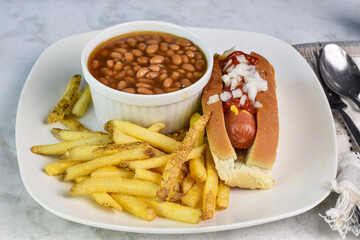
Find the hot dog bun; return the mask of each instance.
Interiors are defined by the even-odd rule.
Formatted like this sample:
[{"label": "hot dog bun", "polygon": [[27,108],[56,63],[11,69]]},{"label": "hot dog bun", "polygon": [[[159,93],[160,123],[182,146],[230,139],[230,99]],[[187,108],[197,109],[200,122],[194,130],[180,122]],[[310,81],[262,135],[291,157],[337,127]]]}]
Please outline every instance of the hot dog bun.
[{"label": "hot dog bun", "polygon": [[[235,150],[232,146],[227,134],[225,127],[225,122],[222,107],[222,102],[220,101],[214,103],[209,105],[207,102],[210,96],[221,93],[223,88],[223,82],[221,78],[222,75],[218,56],[215,54],[213,68],[211,77],[209,81],[203,90],[202,103],[203,112],[211,112],[211,116],[206,127],[206,132],[208,137],[209,145],[213,155],[220,159],[225,160],[230,160],[234,161],[237,157]],[[218,127],[223,125],[224,127]]]},{"label": "hot dog bun", "polygon": [[228,185],[234,187],[257,189],[267,189],[272,187],[273,181],[270,176],[271,170],[276,158],[276,153],[279,131],[278,112],[276,94],[276,87],[274,75],[274,70],[270,63],[263,57],[255,53],[250,54],[256,57],[260,60],[256,65],[256,69],[262,78],[266,80],[268,84],[268,91],[259,92],[256,99],[264,106],[258,109],[256,120],[257,129],[255,139],[253,144],[247,151],[234,149],[230,141],[225,128],[224,114],[222,108],[222,102],[220,101],[210,104],[207,103],[210,96],[221,93],[223,83],[221,77],[222,76],[218,56],[214,56],[214,62],[213,73],[207,85],[205,86],[202,99],[203,112],[211,111],[212,115],[207,125],[206,130],[209,144],[220,178]]},{"label": "hot dog bun", "polygon": [[275,75],[273,67],[265,58],[258,54],[252,52],[251,55],[256,57],[260,60],[256,65],[256,69],[262,78],[266,80],[268,84],[268,90],[258,93],[257,100],[262,103],[263,107],[259,108],[257,114],[257,134],[253,146],[249,149],[246,160],[246,164],[260,167],[261,168],[271,170],[275,161],[279,135],[279,129],[278,108],[276,94],[276,88]]}]

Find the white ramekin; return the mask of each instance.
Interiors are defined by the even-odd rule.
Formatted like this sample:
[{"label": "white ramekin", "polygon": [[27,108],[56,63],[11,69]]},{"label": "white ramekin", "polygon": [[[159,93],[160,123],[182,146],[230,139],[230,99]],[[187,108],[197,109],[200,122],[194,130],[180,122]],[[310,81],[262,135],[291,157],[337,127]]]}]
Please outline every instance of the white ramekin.
[{"label": "white ramekin", "polygon": [[[81,61],[83,76],[90,87],[96,116],[100,125],[102,125],[109,120],[116,119],[131,122],[146,127],[158,121],[164,121],[167,127],[164,132],[169,132],[187,126],[190,115],[194,112],[198,110],[202,90],[210,78],[213,64],[213,55],[206,43],[199,37],[191,31],[183,27],[170,23],[155,21],[136,21],[134,22],[128,22],[113,26],[104,30],[91,39],[82,50]],[[164,32],[179,36],[190,40],[202,50],[207,60],[207,70],[202,78],[188,87],[178,91],[164,94],[150,95],[130,94],[113,89],[103,84],[94,78],[90,73],[87,67],[88,58],[93,49],[103,42],[118,35],[141,31],[149,31]]]}]

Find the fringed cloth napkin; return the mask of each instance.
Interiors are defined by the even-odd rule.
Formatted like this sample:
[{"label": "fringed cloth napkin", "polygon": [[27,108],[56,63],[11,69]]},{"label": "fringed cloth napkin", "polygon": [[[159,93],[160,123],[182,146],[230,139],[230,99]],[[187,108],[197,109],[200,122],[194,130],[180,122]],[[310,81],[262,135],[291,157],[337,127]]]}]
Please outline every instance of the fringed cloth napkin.
[{"label": "fringed cloth napkin", "polygon": [[[336,180],[332,185],[332,190],[339,194],[340,194],[335,207],[326,211],[325,216],[320,215],[330,226],[332,230],[337,230],[342,238],[345,238],[347,232],[351,232],[356,236],[360,236],[360,153],[354,149],[351,138],[346,129],[339,116],[334,115],[337,139],[338,153],[338,172]],[[360,126],[360,110],[355,110],[355,106],[351,106],[349,102],[349,109],[346,111],[354,122],[356,126]]]},{"label": "fringed cloth napkin", "polygon": [[[344,238],[348,232],[352,232],[355,236],[360,236],[360,156],[359,149],[356,149],[350,136],[341,119],[341,117],[334,113],[334,117],[337,139],[338,161],[338,167],[337,178],[332,184],[332,190],[339,194],[335,207],[325,212],[325,215],[320,215],[330,226],[332,230],[337,230],[342,238]],[[350,55],[360,68],[360,41],[352,41],[350,42],[335,42],[340,46]],[[357,127],[360,128],[360,110],[351,102],[345,99],[343,99],[348,106],[346,112],[352,119]],[[303,48],[310,47],[319,46],[319,42],[312,44],[305,44],[293,46],[303,55]],[[326,43],[321,43],[322,47],[326,45]]]}]

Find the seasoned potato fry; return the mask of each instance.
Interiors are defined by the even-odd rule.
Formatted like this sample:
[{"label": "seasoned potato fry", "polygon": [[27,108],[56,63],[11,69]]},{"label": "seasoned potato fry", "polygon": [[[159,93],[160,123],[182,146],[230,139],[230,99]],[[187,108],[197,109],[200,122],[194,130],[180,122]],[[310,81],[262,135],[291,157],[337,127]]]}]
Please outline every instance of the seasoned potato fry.
[{"label": "seasoned potato fry", "polygon": [[[89,196],[96,202],[100,205],[102,205],[102,206],[115,209],[119,211],[122,211],[122,208],[119,203],[112,198],[108,193],[103,192],[101,193],[90,193]],[[79,178],[75,178],[74,181],[76,183],[80,182],[88,177],[77,177]]]},{"label": "seasoned potato fry", "polygon": [[76,161],[70,161],[72,162],[64,161],[61,160],[47,165],[46,164],[45,169],[44,169],[47,175],[52,176],[60,174],[68,168],[70,167],[78,164],[82,162]]},{"label": "seasoned potato fry", "polygon": [[150,221],[154,220],[156,218],[156,214],[153,208],[145,201],[143,199],[132,196],[126,194],[112,193],[111,195],[122,207],[126,212],[128,212],[145,220]]},{"label": "seasoned potato fry", "polygon": [[118,129],[124,133],[139,140],[144,141],[149,143],[153,146],[168,153],[172,153],[180,144],[181,143],[171,138],[164,135],[139,126],[135,124],[127,122],[115,120],[110,120],[105,124],[105,128],[110,129],[108,128]]},{"label": "seasoned potato fry", "polygon": [[76,75],[71,78],[71,79],[64,94],[46,120],[50,123],[57,122],[63,119],[64,116],[68,110],[72,107],[76,100],[78,95],[78,91],[81,81],[81,75]]},{"label": "seasoned potato fry", "polygon": [[221,180],[219,182],[218,188],[218,192],[217,196],[216,205],[218,209],[224,209],[228,208],[229,203],[230,187],[227,185]]},{"label": "seasoned potato fry", "polygon": [[140,160],[121,162],[118,167],[131,169],[133,170],[138,169],[149,169],[165,166],[168,160],[170,159],[171,155],[169,154],[162,156]]},{"label": "seasoned potato fry", "polygon": [[164,134],[167,136],[174,139],[174,140],[178,141],[182,141],[184,139],[187,132],[187,129],[183,128],[181,129],[179,129],[174,131],[170,133]]},{"label": "seasoned potato fry", "polygon": [[94,137],[85,139],[67,141],[53,144],[33,146],[31,149],[32,152],[37,154],[54,155],[61,155],[65,153],[68,149],[73,147],[85,145],[91,145],[106,144],[111,142],[112,141],[110,136],[108,135],[102,135]]},{"label": "seasoned potato fry", "polygon": [[104,156],[104,154],[94,153],[92,151],[97,148],[103,146],[101,145],[85,145],[81,146],[78,146],[70,148],[61,156],[61,160],[66,161],[87,161]]},{"label": "seasoned potato fry", "polygon": [[98,147],[93,150],[92,152],[95,154],[110,155],[127,149],[138,148],[144,148],[148,149],[147,155],[150,157],[155,157],[156,155],[156,150],[149,145],[148,143],[142,142],[135,142],[137,143],[118,144],[110,144],[103,146]]},{"label": "seasoned potato fry", "polygon": [[165,201],[168,197],[170,191],[175,187],[176,179],[180,172],[182,164],[184,163],[192,149],[200,134],[204,129],[210,117],[210,112],[203,115],[194,125],[192,128],[190,128],[182,143],[171,156],[170,160],[167,163],[161,179],[160,187],[156,195],[156,200],[161,201]]},{"label": "seasoned potato fry", "polygon": [[192,208],[178,204],[170,202],[159,202],[153,199],[146,198],[145,201],[149,203],[150,206],[154,208],[156,215],[166,218],[178,221],[194,224],[198,223],[200,220],[202,215],[202,211],[199,209]]},{"label": "seasoned potato fry", "polygon": [[192,187],[187,193],[181,200],[182,204],[186,206],[192,207],[194,208],[200,201],[202,197],[203,192],[204,184],[203,182],[197,182],[197,183],[192,186]]},{"label": "seasoned potato fry", "polygon": [[162,174],[165,168],[165,164],[164,166],[153,168],[154,170]]},{"label": "seasoned potato fry", "polygon": [[137,142],[141,142],[140,140],[130,136],[124,133],[120,130],[118,129],[114,129],[112,133],[113,139],[114,142],[118,144],[132,143]]},{"label": "seasoned potato fry", "polygon": [[129,178],[133,178],[135,174],[133,171],[129,171],[122,169],[120,169],[114,166],[108,166],[97,169],[89,175],[93,178],[106,178],[116,177]]},{"label": "seasoned potato fry", "polygon": [[[139,168],[146,169],[156,168],[165,166],[171,157],[171,154],[161,156],[147,159],[125,162],[120,163],[120,167],[124,168],[137,169]],[[191,150],[190,154],[187,157],[185,161],[194,158],[199,157],[205,149],[205,145],[199,147],[197,147]]]},{"label": "seasoned potato fry", "polygon": [[101,132],[94,132],[79,130],[70,130],[58,128],[52,128],[52,132],[57,136],[63,139],[64,140],[70,141],[71,140],[76,140],[89,138],[94,137],[105,135],[109,135],[108,134]]},{"label": "seasoned potato fry", "polygon": [[79,118],[83,116],[87,111],[89,107],[92,102],[91,94],[89,85],[86,85],[83,90],[78,99],[75,103],[71,111],[71,113],[75,116]]},{"label": "seasoned potato fry", "polygon": [[206,170],[204,164],[204,157],[202,154],[200,157],[192,159],[189,162],[189,167],[192,178],[196,180],[197,181],[201,181],[201,182],[205,181],[207,177]]},{"label": "seasoned potato fry", "polygon": [[137,148],[126,149],[122,151],[111,155],[98,158],[91,160],[69,168],[64,172],[62,178],[64,181],[68,181],[80,176],[84,176],[89,174],[97,169],[101,167],[116,165],[123,161],[126,161],[140,159],[144,159],[149,157],[147,154],[151,147],[145,146],[141,146]]},{"label": "seasoned potato fry", "polygon": [[76,184],[71,188],[70,193],[72,195],[81,195],[90,193],[103,192],[122,193],[137,196],[147,197],[154,198],[157,190],[158,189],[158,185],[154,183],[137,179],[130,179],[118,177],[114,177],[112,178],[89,178],[82,181]]},{"label": "seasoned potato fry", "polygon": [[[198,113],[193,113],[190,118],[190,127],[192,127],[201,117],[202,116]],[[204,138],[205,130],[203,130],[199,135],[199,137],[196,142],[195,145],[195,146],[199,146],[204,144]]]},{"label": "seasoned potato fry", "polygon": [[196,182],[191,176],[191,173],[188,173],[184,179],[181,183],[181,188],[183,193],[186,194],[187,194],[187,193]]},{"label": "seasoned potato fry", "polygon": [[67,127],[71,129],[72,130],[86,131],[90,131],[90,130],[77,120],[73,118],[66,114],[65,114],[62,120],[61,121],[62,124]]},{"label": "seasoned potato fry", "polygon": [[136,169],[134,178],[143,180],[153,182],[157,184],[159,184],[161,179],[161,175],[151,171],[144,169]]},{"label": "seasoned potato fry", "polygon": [[207,179],[205,182],[203,196],[202,202],[203,218],[204,220],[213,218],[214,216],[215,209],[216,205],[216,200],[218,189],[218,174],[216,169],[215,168],[215,164],[210,151],[209,147],[206,147],[205,152],[205,157],[207,173]]},{"label": "seasoned potato fry", "polygon": [[166,126],[164,122],[157,122],[153,124],[149,127],[148,126],[148,130],[160,133]]},{"label": "seasoned potato fry", "polygon": [[[203,154],[201,157],[192,159],[189,162],[189,166],[191,174],[192,177],[197,181],[205,181],[207,176],[204,161],[204,159]],[[201,116],[199,113],[195,113],[191,115],[190,120],[190,127],[192,127],[195,123]],[[199,146],[204,144],[204,136],[205,130],[200,133],[200,134],[198,139],[195,144],[195,146]]]},{"label": "seasoned potato fry", "polygon": [[112,135],[113,141],[117,144],[124,144],[129,143],[142,142],[142,141],[136,138],[130,136],[121,131],[120,129],[115,126],[116,125],[116,121],[115,120],[111,120],[104,124],[104,127],[105,131],[106,131]]}]

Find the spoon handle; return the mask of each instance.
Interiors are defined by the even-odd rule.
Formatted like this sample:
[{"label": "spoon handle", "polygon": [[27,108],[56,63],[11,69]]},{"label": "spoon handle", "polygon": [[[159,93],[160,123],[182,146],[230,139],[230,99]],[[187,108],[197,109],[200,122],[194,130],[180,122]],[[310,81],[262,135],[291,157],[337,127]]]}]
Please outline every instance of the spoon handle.
[{"label": "spoon handle", "polygon": [[354,96],[355,97],[350,97],[351,100],[356,104],[359,109],[360,109],[360,102],[359,98]]},{"label": "spoon handle", "polygon": [[343,111],[343,109],[336,108],[336,109],[341,116],[344,121],[347,128],[351,135],[353,140],[355,141],[354,143],[356,146],[358,151],[359,149],[360,151],[360,134],[359,130],[352,120],[348,115],[347,113]]}]

